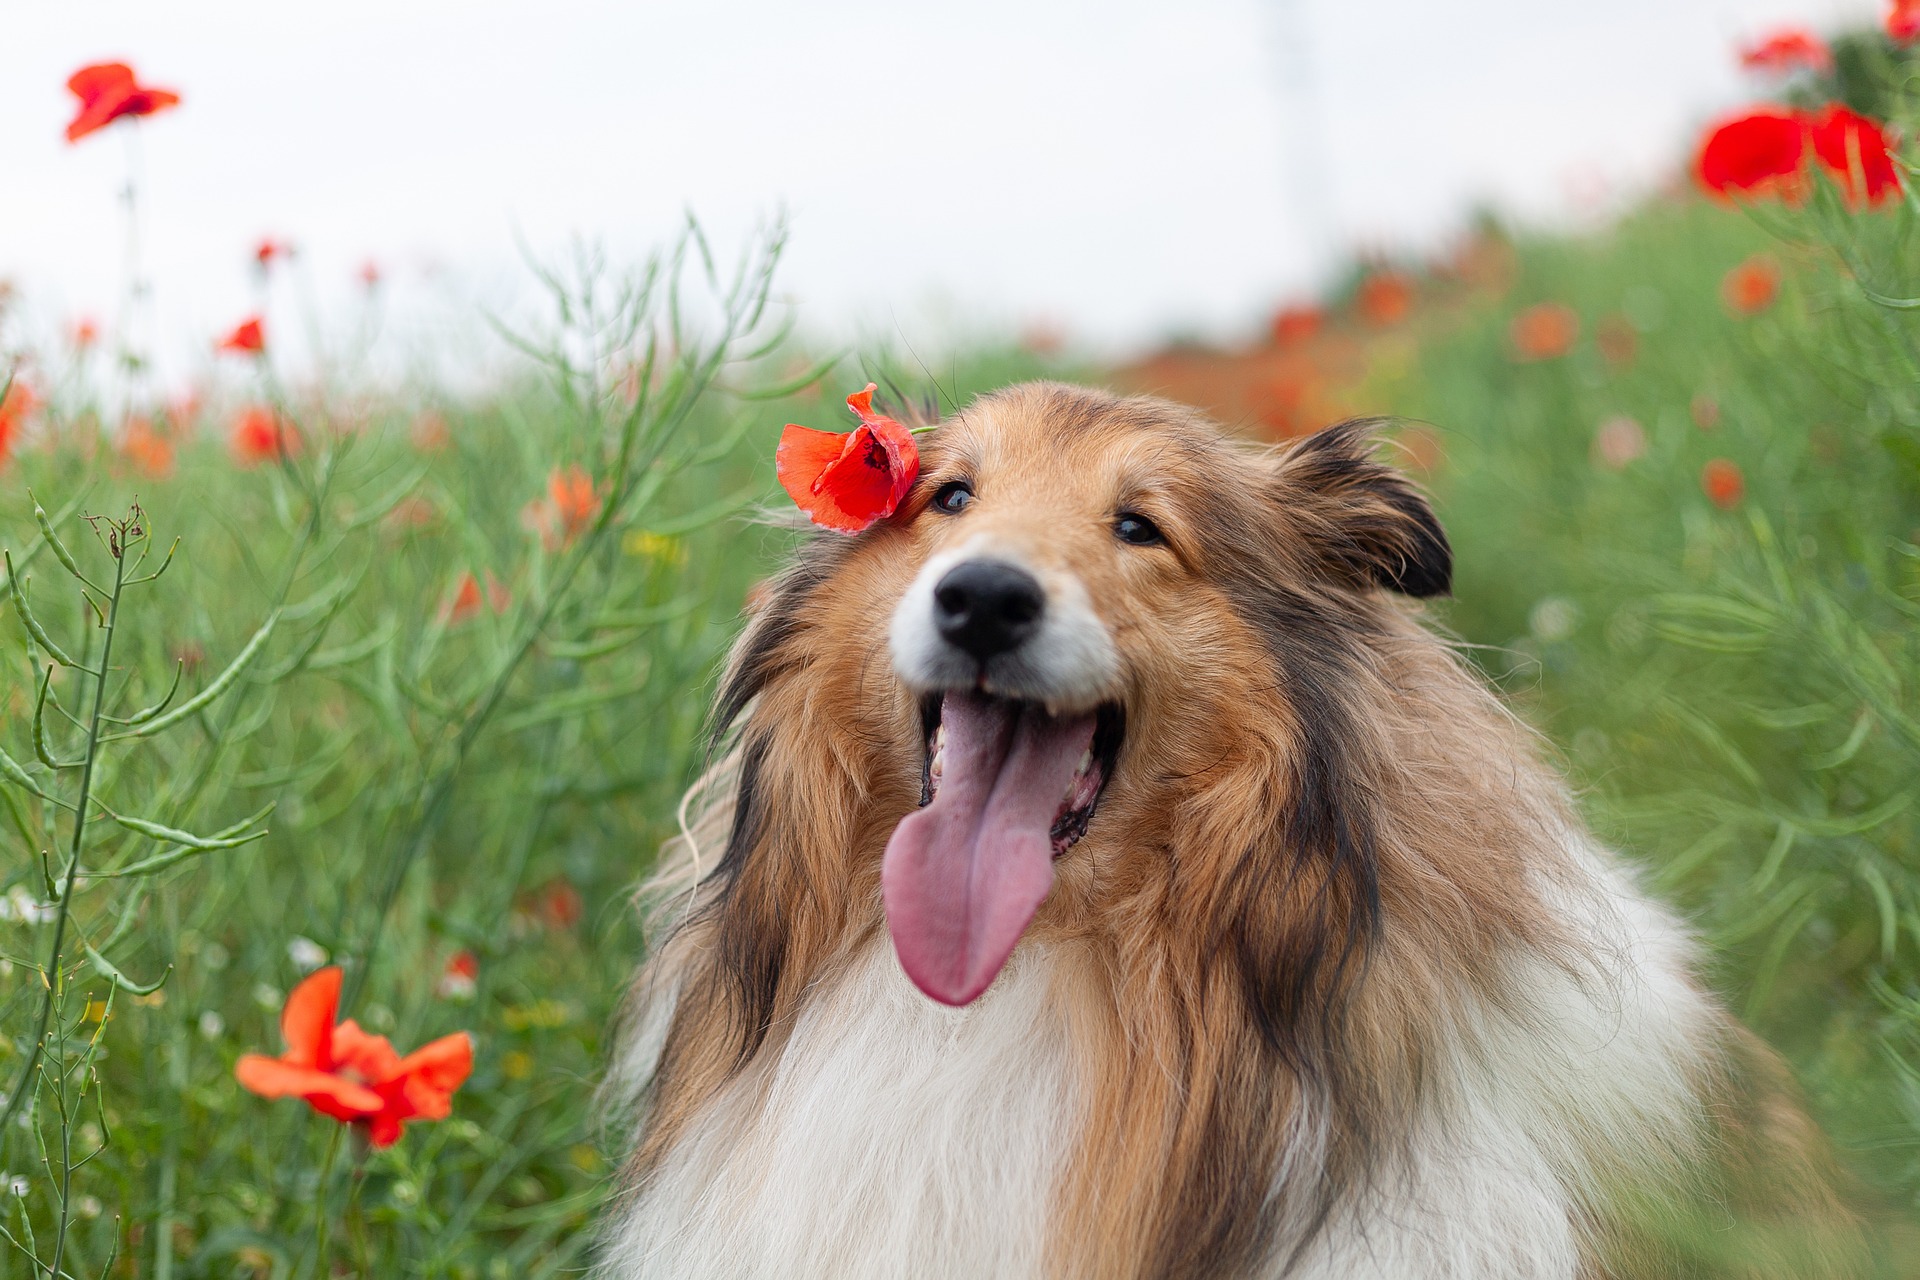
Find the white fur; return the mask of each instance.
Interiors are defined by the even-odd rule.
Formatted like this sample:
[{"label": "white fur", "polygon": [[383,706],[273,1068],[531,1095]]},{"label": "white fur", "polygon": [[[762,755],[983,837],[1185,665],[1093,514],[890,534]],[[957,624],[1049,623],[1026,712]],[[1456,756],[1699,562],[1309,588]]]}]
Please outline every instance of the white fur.
[{"label": "white fur", "polygon": [[1694,1086],[1710,1053],[1711,1005],[1688,977],[1691,944],[1670,916],[1639,891],[1617,859],[1574,832],[1564,832],[1564,873],[1535,884],[1570,939],[1567,954],[1510,956],[1498,1001],[1462,990],[1455,1007],[1454,1038],[1434,1065],[1432,1097],[1397,1159],[1385,1165],[1372,1195],[1346,1207],[1293,1274],[1305,1280],[1575,1280],[1581,1264],[1580,1208],[1595,1204],[1609,1182],[1658,1187],[1698,1151],[1704,1118]]},{"label": "white fur", "polygon": [[844,974],[809,1000],[784,1046],[738,1077],[674,1151],[609,1242],[601,1275],[622,1280],[779,1276],[832,1278],[1025,1276],[1039,1273],[1051,1186],[1080,1109],[1069,1045],[1050,997],[1047,956],[1030,948],[1015,958],[987,995],[963,1010],[937,1005],[909,984],[885,939],[880,937]]},{"label": "white fur", "polygon": [[890,623],[890,647],[895,671],[914,691],[972,687],[980,673],[974,658],[945,641],[934,622],[934,589],[947,572],[965,560],[980,558],[1000,560],[1028,571],[1041,583],[1047,601],[1038,631],[1014,651],[996,656],[986,665],[986,691],[999,695],[1042,702],[1055,710],[1087,710],[1109,693],[1119,661],[1110,632],[1100,618],[1085,587],[1076,574],[1033,565],[1011,548],[979,536],[957,547],[930,557],[898,603]]},{"label": "white fur", "polygon": [[[1058,955],[1024,944],[986,997],[961,1011],[935,1005],[908,984],[884,939],[875,940],[850,968],[812,994],[788,1039],[762,1053],[684,1137],[607,1241],[602,1280],[741,1277],[1023,1277],[1040,1275],[1051,1193],[1078,1132],[1083,1086],[1053,984]],[[1711,1007],[1688,978],[1690,944],[1674,921],[1642,893],[1613,856],[1566,830],[1556,873],[1537,886],[1569,942],[1564,953],[1511,955],[1498,999],[1459,989],[1449,1042],[1436,1047],[1422,1111],[1410,1132],[1388,1147],[1368,1193],[1340,1207],[1290,1275],[1310,1280],[1574,1280],[1580,1263],[1582,1206],[1616,1175],[1654,1181],[1686,1161],[1700,1139],[1701,1109],[1691,1084],[1707,1055]],[[1311,1118],[1304,1118],[1275,1185],[1315,1178],[1320,1146]],[[1293,1241],[1281,1239],[1269,1267],[1278,1277]]]}]

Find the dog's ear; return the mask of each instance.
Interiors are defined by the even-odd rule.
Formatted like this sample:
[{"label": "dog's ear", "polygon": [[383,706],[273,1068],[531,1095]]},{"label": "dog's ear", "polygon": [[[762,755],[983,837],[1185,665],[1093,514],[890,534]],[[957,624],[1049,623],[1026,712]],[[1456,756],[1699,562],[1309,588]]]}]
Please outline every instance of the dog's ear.
[{"label": "dog's ear", "polygon": [[1331,575],[1352,585],[1375,585],[1415,597],[1441,596],[1450,592],[1452,556],[1448,539],[1426,498],[1401,474],[1373,457],[1379,421],[1354,420],[1328,428],[1304,439],[1277,458],[1275,474],[1280,487],[1279,498],[1291,521]]}]

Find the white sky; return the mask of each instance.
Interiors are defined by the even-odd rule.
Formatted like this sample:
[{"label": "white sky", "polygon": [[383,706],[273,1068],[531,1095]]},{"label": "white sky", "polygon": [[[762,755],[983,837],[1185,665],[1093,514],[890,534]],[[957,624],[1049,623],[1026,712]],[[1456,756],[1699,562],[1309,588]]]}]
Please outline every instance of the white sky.
[{"label": "white sky", "polygon": [[1176,330],[1222,335],[1245,330],[1285,294],[1312,285],[1347,248],[1432,246],[1479,201],[1532,220],[1563,218],[1654,181],[1680,159],[1705,116],[1762,90],[1737,72],[1734,45],[1779,22],[1872,21],[1875,0],[978,0],[966,3],[542,0],[339,0],[299,6],[225,0],[11,4],[0,58],[0,273],[20,284],[42,325],[113,316],[122,276],[119,189],[128,158],[119,129],[66,145],[67,74],[84,63],[118,57],[186,101],[143,125],[145,237],[166,366],[176,375],[202,361],[208,338],[251,308],[250,246],[265,233],[300,245],[305,286],[330,327],[348,323],[359,262],[381,262],[411,324],[455,324],[463,301],[503,305],[529,286],[515,239],[551,253],[579,234],[635,259],[694,209],[723,244],[781,205],[795,233],[783,283],[814,331],[939,341],[959,328],[1054,322],[1085,343],[1124,349]]}]

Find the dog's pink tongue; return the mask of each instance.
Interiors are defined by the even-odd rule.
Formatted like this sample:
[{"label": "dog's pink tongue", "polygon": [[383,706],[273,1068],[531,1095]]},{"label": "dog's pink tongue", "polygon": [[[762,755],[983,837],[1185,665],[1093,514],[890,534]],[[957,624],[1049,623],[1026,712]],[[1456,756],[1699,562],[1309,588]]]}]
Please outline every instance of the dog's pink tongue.
[{"label": "dog's pink tongue", "polygon": [[883,896],[891,938],[906,974],[928,995],[951,1006],[968,1004],[990,986],[1053,883],[1050,827],[1094,730],[1094,716],[1052,718],[1036,707],[972,694],[947,694],[941,719],[946,733],[942,779],[932,803],[902,820],[889,841],[883,865]]}]

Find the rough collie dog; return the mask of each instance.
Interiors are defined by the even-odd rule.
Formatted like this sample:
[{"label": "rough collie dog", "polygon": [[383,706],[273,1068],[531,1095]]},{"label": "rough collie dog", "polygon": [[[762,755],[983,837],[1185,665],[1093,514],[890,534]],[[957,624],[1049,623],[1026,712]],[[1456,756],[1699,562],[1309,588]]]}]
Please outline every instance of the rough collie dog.
[{"label": "rough collie dog", "polygon": [[720,762],[696,789],[653,895],[654,954],[638,982],[618,1084],[641,1120],[599,1267],[603,1277],[1555,1277],[1848,1275],[1861,1265],[1858,1231],[1780,1066],[1700,985],[1688,936],[1583,827],[1529,735],[1418,617],[1413,600],[1449,590],[1451,550],[1426,500],[1374,456],[1365,424],[1339,426],[1275,452],[1234,441],[1190,409],[1039,383],[984,397],[923,439],[920,478],[897,514],[855,537],[818,536],[773,588],[737,646],[717,704]]}]

